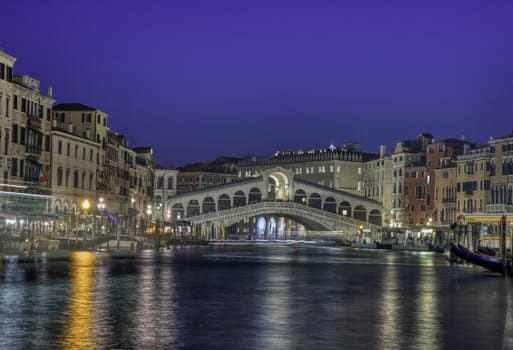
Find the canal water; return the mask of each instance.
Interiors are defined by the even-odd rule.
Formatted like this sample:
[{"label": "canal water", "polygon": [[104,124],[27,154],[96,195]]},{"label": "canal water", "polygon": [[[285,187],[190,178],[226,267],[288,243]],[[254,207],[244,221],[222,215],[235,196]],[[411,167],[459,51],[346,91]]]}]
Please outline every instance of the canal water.
[{"label": "canal water", "polygon": [[132,258],[114,259],[104,255],[87,252],[74,253],[70,262],[51,262],[4,264],[0,266],[0,349],[320,349],[513,349],[513,288],[511,279],[469,265],[451,265],[442,254],[401,252],[381,250],[355,250],[344,247],[308,247],[262,246],[238,247],[197,246],[193,247],[175,247],[159,252],[145,251]]}]

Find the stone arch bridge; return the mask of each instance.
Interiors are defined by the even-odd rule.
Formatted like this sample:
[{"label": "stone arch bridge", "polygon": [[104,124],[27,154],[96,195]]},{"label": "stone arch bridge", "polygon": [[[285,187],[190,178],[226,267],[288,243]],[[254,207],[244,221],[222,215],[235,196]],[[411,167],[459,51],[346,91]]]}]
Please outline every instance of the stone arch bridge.
[{"label": "stone arch bridge", "polygon": [[224,238],[228,232],[227,228],[237,224],[242,234],[258,235],[256,218],[261,217],[270,218],[277,216],[290,219],[300,223],[310,231],[336,231],[346,236],[365,229],[375,232],[382,228],[383,208],[379,202],[346,192],[319,185],[296,178],[292,172],[280,167],[263,171],[260,176],[222,185],[176,195],[168,203],[171,210],[171,217],[174,223],[187,221],[203,238]]}]

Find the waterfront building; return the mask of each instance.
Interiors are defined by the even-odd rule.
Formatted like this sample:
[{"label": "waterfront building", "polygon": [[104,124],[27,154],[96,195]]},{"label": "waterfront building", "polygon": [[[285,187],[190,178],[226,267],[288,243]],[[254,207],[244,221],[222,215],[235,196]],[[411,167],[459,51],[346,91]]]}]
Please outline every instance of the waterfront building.
[{"label": "waterfront building", "polygon": [[135,218],[136,214],[133,205],[131,189],[133,176],[135,175],[135,163],[136,155],[134,151],[128,147],[128,141],[126,137],[109,130],[107,131],[105,172],[106,188],[104,192],[98,191],[97,198],[105,198],[106,204],[114,214],[111,218],[115,223],[114,225],[115,231],[125,235],[133,235],[135,232]]},{"label": "waterfront building", "polygon": [[[408,199],[408,194],[405,182],[405,167],[413,165],[418,166],[425,163],[425,158],[427,147],[433,141],[433,135],[424,133],[418,136],[416,140],[406,140],[398,142],[395,147],[392,157],[392,202],[391,219],[399,229],[415,222],[410,217],[411,208]],[[414,170],[418,171],[419,169]]]},{"label": "waterfront building", "polygon": [[434,213],[432,217],[433,225],[438,226],[448,226],[453,222],[455,222],[458,214],[456,197],[457,181],[456,162],[452,162],[448,165],[434,170],[435,188],[433,203]]},{"label": "waterfront building", "polygon": [[457,166],[457,186],[456,190],[457,210],[458,214],[481,213],[485,212],[489,203],[490,185],[490,174],[491,155],[489,146],[483,146],[470,149],[464,154],[459,156],[456,162]]},{"label": "waterfront building", "polygon": [[162,220],[166,221],[170,221],[171,217],[171,212],[170,201],[177,193],[177,189],[178,169],[167,169],[157,165],[156,174],[156,178],[154,203],[155,203],[157,211],[162,219]]},{"label": "waterfront building", "polygon": [[298,178],[323,186],[352,193],[357,195],[364,196],[364,179],[365,181],[364,168],[366,162],[377,159],[381,156],[377,153],[370,153],[361,151],[359,145],[352,143],[346,143],[338,147],[332,146],[327,148],[291,151],[278,151],[271,157],[253,157],[243,160],[238,164],[239,172],[239,177],[244,178],[257,176],[266,170],[279,166],[292,171]]},{"label": "waterfront building", "polygon": [[136,235],[142,235],[153,220],[154,216],[154,197],[155,175],[155,160],[153,156],[153,149],[150,147],[136,147],[131,149],[135,154],[135,174],[132,180],[132,195],[131,197],[132,207],[136,216]]},{"label": "waterfront building", "polygon": [[491,159],[490,168],[490,203],[487,208],[488,212],[513,212],[513,132],[506,135],[490,139],[489,142]]},{"label": "waterfront building", "polygon": [[[77,204],[87,196],[91,204],[90,214],[107,217],[106,224],[108,232],[126,235],[131,235],[135,234],[137,223],[137,216],[145,215],[147,205],[152,203],[154,171],[154,165],[151,149],[145,148],[132,149],[128,147],[128,141],[126,137],[109,130],[107,123],[107,114],[96,108],[78,103],[61,103],[53,108],[54,123],[58,129],[65,130],[70,134],[97,145],[97,152],[95,157],[96,169],[94,176],[94,193],[81,192],[75,193]],[[137,158],[142,158],[138,168]]]},{"label": "waterfront building", "polygon": [[26,228],[33,232],[43,233],[52,230],[52,221],[48,215],[51,211],[50,200],[50,189],[49,172],[51,159],[50,153],[51,108],[54,102],[50,86],[47,95],[40,92],[40,81],[26,75],[14,75],[14,67],[16,58],[0,50],[0,141],[0,187],[2,191],[0,198],[0,208],[2,220],[1,230],[15,230],[19,232]]},{"label": "waterfront building", "polygon": [[392,207],[392,157],[386,154],[386,148],[383,144],[380,149],[380,157],[376,159],[371,159],[364,164],[364,181],[365,197],[378,201],[383,205],[384,212],[383,221],[384,225],[388,227],[395,227],[395,224],[391,217]]},{"label": "waterfront building", "polygon": [[[453,167],[458,156],[464,154],[471,146],[467,141],[450,138],[438,142],[434,142],[428,145],[426,155],[425,202],[425,215],[424,222],[430,224],[439,223],[439,211],[438,213],[435,203],[436,179],[436,171],[439,169]],[[442,173],[441,175],[448,174],[450,173]],[[447,210],[443,215],[447,214]],[[452,217],[452,211],[450,211]]]},{"label": "waterfront building", "polygon": [[[88,200],[91,205],[96,195],[96,175],[99,165],[97,160],[100,144],[76,135],[71,132],[70,127],[65,130],[56,126],[52,130],[51,135],[52,145],[51,170],[49,174],[49,181],[51,185],[52,195],[51,208],[53,213],[57,216],[56,225],[56,235],[64,236],[76,228],[86,229],[82,226],[91,225],[84,216],[90,213],[91,207],[83,208],[83,201]],[[92,230],[91,226],[86,228]]]},{"label": "waterfront building", "polygon": [[242,159],[241,158],[227,157],[220,157],[211,162],[196,163],[187,165],[183,167],[178,168],[177,181],[177,193],[182,193],[194,191],[196,190],[233,182],[238,178],[237,170],[237,166]]},{"label": "waterfront building", "polygon": [[409,228],[418,228],[428,223],[426,221],[426,171],[427,171],[424,160],[419,162],[411,163],[403,168],[404,179],[404,193],[406,198],[408,209],[408,214],[407,216],[408,220],[407,224]]}]

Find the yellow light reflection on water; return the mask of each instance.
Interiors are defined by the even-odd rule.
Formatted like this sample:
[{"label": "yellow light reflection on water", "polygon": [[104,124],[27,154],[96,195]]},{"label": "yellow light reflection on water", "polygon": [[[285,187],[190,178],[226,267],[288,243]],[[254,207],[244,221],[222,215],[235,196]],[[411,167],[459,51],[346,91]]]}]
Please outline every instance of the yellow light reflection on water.
[{"label": "yellow light reflection on water", "polygon": [[95,344],[93,340],[92,329],[92,325],[94,321],[93,298],[92,284],[95,265],[95,255],[91,252],[74,252],[71,257],[71,264],[70,268],[71,280],[71,291],[68,300],[68,306],[61,343],[62,349],[93,349]]}]

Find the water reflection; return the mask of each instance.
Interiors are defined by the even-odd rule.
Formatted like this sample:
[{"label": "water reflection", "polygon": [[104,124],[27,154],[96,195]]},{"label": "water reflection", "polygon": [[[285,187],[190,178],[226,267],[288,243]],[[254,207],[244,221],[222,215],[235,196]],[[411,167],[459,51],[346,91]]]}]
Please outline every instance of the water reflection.
[{"label": "water reflection", "polygon": [[71,291],[68,300],[68,305],[61,343],[62,349],[90,349],[94,348],[92,325],[94,321],[93,294],[93,278],[95,266],[95,255],[91,252],[74,252],[71,257],[70,273],[71,285]]},{"label": "water reflection", "polygon": [[259,318],[256,325],[260,333],[256,340],[262,342],[256,347],[263,349],[289,349],[293,348],[290,343],[290,337],[288,337],[288,331],[297,320],[294,320],[290,313],[293,310],[290,298],[294,292],[300,292],[292,290],[291,271],[284,269],[266,269],[262,275],[262,290],[258,297],[261,310],[256,314]]},{"label": "water reflection", "polygon": [[[139,278],[137,282],[137,288],[134,292],[137,296],[137,302],[135,306],[134,323],[136,337],[134,337],[135,348],[139,349],[150,348],[162,348],[164,343],[167,349],[173,349],[178,348],[177,340],[178,330],[176,311],[176,293],[173,269],[173,265],[169,263],[170,257],[163,254],[160,256],[146,256],[153,263],[144,263],[140,265],[140,269]],[[158,265],[153,262],[159,261]]]},{"label": "water reflection", "polygon": [[435,271],[429,264],[420,264],[419,279],[417,285],[417,299],[416,303],[417,307],[416,314],[417,334],[414,338],[415,342],[413,346],[414,349],[425,349],[428,347],[431,349],[438,349],[440,345],[437,340],[440,335],[440,323],[438,311],[438,300],[437,295],[438,283]]},{"label": "water reflection", "polygon": [[384,348],[393,349],[397,344],[397,339],[399,339],[398,325],[399,297],[397,267],[394,263],[395,257],[390,255],[385,257],[385,263],[382,282],[382,297],[378,317],[378,327],[379,337],[384,343]]}]

